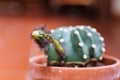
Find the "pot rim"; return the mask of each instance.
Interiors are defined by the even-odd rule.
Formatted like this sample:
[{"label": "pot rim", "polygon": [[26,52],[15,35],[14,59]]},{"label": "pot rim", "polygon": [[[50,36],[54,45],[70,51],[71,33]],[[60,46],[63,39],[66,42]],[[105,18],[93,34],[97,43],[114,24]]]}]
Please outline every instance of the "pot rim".
[{"label": "pot rim", "polygon": [[35,62],[39,59],[43,59],[46,58],[45,55],[37,55],[39,56],[35,56],[29,59],[30,66],[31,65],[38,67],[47,67],[59,69],[59,68],[64,69],[84,69],[82,70],[87,69],[97,69],[108,68],[112,67],[111,68],[118,66],[120,67],[120,60],[117,58],[112,56],[106,55],[103,56],[104,59],[112,60],[114,63],[107,65],[103,66],[91,67],[81,67],[77,68],[73,67],[62,67],[56,66],[58,67],[52,66],[47,66],[47,63],[46,62],[42,64],[39,64]]}]

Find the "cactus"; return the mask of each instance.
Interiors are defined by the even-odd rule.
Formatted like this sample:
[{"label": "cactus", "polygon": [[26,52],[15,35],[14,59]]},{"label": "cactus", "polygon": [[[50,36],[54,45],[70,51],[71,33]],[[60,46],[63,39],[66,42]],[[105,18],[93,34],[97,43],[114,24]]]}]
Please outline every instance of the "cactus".
[{"label": "cactus", "polygon": [[96,30],[96,29],[89,26],[84,26],[76,25],[78,26],[62,27],[58,28],[53,30],[51,30],[51,34],[48,33],[43,30],[39,29],[32,32],[32,38],[37,42],[40,47],[44,47],[44,52],[45,50],[46,55],[48,55],[48,65],[52,65],[67,66],[85,66],[89,63],[93,65],[94,62],[94,66],[96,62],[101,61],[103,56],[102,56],[105,51],[104,44],[104,39]]}]

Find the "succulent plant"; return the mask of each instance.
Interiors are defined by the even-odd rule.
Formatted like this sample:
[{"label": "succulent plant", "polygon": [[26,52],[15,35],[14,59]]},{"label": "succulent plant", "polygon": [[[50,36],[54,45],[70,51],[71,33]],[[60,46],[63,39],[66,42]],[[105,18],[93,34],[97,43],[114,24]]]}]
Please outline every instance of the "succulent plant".
[{"label": "succulent plant", "polygon": [[52,33],[47,33],[46,31],[41,29],[37,29],[32,32],[32,37],[35,41],[40,47],[40,48],[44,48],[46,55],[48,55],[48,65],[52,65],[67,66],[86,66],[88,63],[95,64],[95,62],[101,61],[103,56],[102,56],[105,51],[104,44],[104,39],[96,30],[96,29],[89,26],[84,26],[76,25],[78,26],[73,26],[67,27],[69,26],[60,27],[56,29],[52,29],[51,32]]}]

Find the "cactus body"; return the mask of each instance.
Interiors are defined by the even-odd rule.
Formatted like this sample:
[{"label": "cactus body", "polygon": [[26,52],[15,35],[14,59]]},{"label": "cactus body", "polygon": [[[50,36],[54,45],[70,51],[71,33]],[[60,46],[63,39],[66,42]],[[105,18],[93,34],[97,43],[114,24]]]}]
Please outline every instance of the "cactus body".
[{"label": "cactus body", "polygon": [[[102,60],[102,54],[103,54],[105,50],[104,45],[104,38],[100,35],[101,34],[97,32],[95,28],[91,28],[90,26],[81,26],[77,25],[79,26],[67,27],[62,27],[52,30],[51,29],[51,34],[44,35],[47,33],[43,33],[41,34],[42,31],[37,31],[40,33],[37,33],[37,37],[35,36],[37,38],[33,38],[38,42],[39,42],[38,44],[40,45],[39,43],[41,43],[40,41],[45,42],[43,41],[47,41],[50,43],[47,45],[47,49],[45,49],[45,52],[48,56],[48,64],[51,65],[57,64],[58,66],[58,64],[71,65],[71,64],[74,65],[83,65],[83,66],[87,64],[89,62],[93,60],[97,61]],[[61,54],[62,58],[61,60],[60,54]],[[41,36],[42,34],[42,38]],[[47,35],[47,39],[46,37]]]},{"label": "cactus body", "polygon": [[[64,62],[67,63],[74,62],[72,63],[78,62],[82,62],[84,63],[90,60],[91,59],[93,59],[100,60],[105,48],[104,49],[103,37],[101,37],[101,35],[96,31],[97,30],[88,26],[76,26],[74,27],[61,27],[57,29],[53,30],[51,30],[52,34],[51,34],[55,39],[59,41],[61,45],[64,49],[65,53],[65,57]],[[55,45],[51,44],[48,46],[48,50],[46,50],[46,54],[48,54],[48,61],[50,62],[55,61],[59,61],[59,57],[56,52],[54,48],[54,46]]]}]

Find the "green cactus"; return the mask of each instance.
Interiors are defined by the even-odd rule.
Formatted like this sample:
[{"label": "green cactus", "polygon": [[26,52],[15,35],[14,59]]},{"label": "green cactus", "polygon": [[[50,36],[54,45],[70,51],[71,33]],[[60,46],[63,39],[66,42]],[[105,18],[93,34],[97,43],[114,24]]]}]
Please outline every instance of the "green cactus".
[{"label": "green cactus", "polygon": [[[46,55],[48,55],[48,65],[52,65],[67,66],[85,66],[89,63],[91,63],[91,64],[98,61],[102,60],[102,56],[105,51],[104,44],[104,39],[105,38],[101,37],[100,33],[97,32],[95,28],[91,28],[90,26],[78,26],[80,25],[72,27],[62,27],[52,30],[51,29],[51,34],[49,34],[46,32],[42,30],[37,30],[33,31],[32,36],[33,38],[38,44],[40,46],[44,45]],[[45,43],[47,44],[44,44]]]}]

